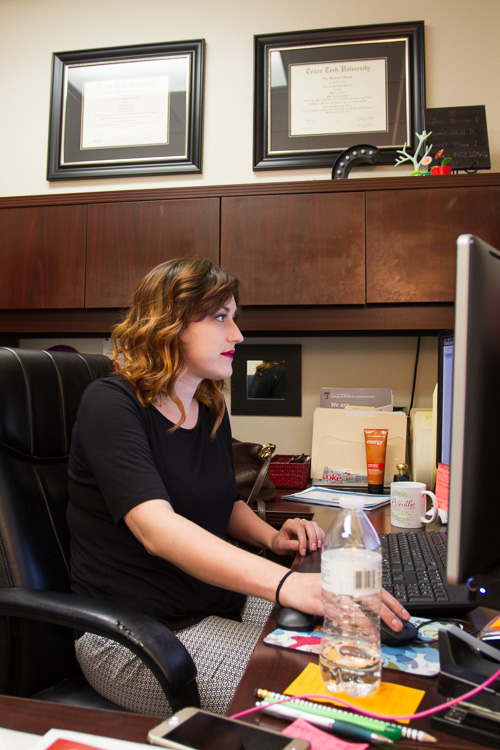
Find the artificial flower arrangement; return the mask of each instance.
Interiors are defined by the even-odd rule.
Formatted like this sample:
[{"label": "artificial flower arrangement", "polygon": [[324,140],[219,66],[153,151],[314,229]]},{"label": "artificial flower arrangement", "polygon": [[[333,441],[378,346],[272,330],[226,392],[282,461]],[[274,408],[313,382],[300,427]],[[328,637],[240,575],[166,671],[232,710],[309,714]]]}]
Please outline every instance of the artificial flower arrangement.
[{"label": "artificial flower arrangement", "polygon": [[[451,159],[449,156],[441,159],[441,164],[435,166],[431,168],[431,174],[435,175],[452,174]],[[435,156],[435,160],[443,157],[444,149],[440,149]]]},{"label": "artificial flower arrangement", "polygon": [[[421,134],[415,133],[418,143],[417,147],[413,156],[407,153],[407,146],[405,142],[403,149],[396,151],[400,156],[396,159],[395,167],[408,161],[412,163],[414,167],[414,171],[410,172],[412,176],[424,176],[440,174],[451,174],[452,170],[450,165],[451,161],[451,157],[446,157],[442,158],[440,165],[432,167],[430,173],[428,168],[433,159],[430,153],[432,149],[432,144],[427,146],[426,142],[432,132],[428,133],[424,130]],[[433,158],[438,159],[442,157],[444,153],[444,149],[440,149]],[[424,147],[424,152],[421,156],[421,152]]]}]

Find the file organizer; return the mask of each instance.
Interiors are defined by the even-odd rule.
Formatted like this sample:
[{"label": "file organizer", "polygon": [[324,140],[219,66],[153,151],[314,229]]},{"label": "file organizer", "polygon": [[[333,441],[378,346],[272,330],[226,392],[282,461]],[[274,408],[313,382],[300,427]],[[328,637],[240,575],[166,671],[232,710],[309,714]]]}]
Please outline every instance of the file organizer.
[{"label": "file organizer", "polygon": [[344,468],[356,473],[366,474],[366,455],[364,433],[365,428],[384,428],[389,430],[388,434],[384,483],[387,487],[392,482],[394,474],[397,474],[397,464],[406,461],[407,418],[405,412],[383,412],[374,410],[364,411],[345,409],[334,409],[316,408],[314,412],[311,460],[311,480],[322,479],[325,466]]}]

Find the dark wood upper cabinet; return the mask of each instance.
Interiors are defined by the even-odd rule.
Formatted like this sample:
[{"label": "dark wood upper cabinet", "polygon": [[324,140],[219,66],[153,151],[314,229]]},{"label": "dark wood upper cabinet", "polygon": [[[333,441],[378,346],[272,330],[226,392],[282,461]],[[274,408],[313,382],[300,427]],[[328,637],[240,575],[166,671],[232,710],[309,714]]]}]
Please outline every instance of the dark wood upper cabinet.
[{"label": "dark wood upper cabinet", "polygon": [[[455,261],[457,236],[464,233],[475,234],[496,247],[500,247],[500,187],[429,188],[418,190],[395,190],[366,193],[366,211],[367,303],[429,303],[453,302],[455,293]],[[441,177],[414,177],[415,180],[439,180]]]},{"label": "dark wood upper cabinet", "polygon": [[0,245],[1,249],[0,294],[0,309],[82,308],[84,303],[86,224],[87,206],[71,206],[49,206],[6,208],[0,210]]},{"label": "dark wood upper cabinet", "polygon": [[85,307],[90,308],[113,308],[127,306],[134,290],[144,275],[157,265],[167,260],[179,257],[203,257],[219,263],[219,198],[205,198],[199,199],[106,203],[89,205],[87,259],[87,273]]},{"label": "dark wood upper cabinet", "polygon": [[241,281],[241,305],[330,305],[363,304],[365,300],[365,240],[364,193],[346,193],[222,197],[221,224],[221,264],[239,275]]},{"label": "dark wood upper cabinet", "polygon": [[0,333],[91,333],[109,335],[141,278],[161,261],[182,256],[205,257],[237,273],[241,280],[242,328],[246,335],[259,333],[357,331],[435,331],[453,326],[456,240],[459,234],[472,233],[500,249],[500,174],[484,173],[446,176],[363,178],[154,189],[0,198]]}]

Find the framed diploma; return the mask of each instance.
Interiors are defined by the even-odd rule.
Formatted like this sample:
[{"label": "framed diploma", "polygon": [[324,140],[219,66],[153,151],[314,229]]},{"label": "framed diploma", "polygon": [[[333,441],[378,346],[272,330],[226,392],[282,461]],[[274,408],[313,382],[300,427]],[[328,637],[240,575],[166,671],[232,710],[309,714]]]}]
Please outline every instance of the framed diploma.
[{"label": "framed diploma", "polygon": [[201,172],[204,52],[204,40],[57,53],[53,54],[47,180],[65,180],[79,178],[114,177],[193,172]]},{"label": "framed diploma", "polygon": [[394,163],[396,152],[406,144],[409,151],[415,146],[415,133],[423,130],[425,102],[424,22],[394,24],[305,31],[255,37],[254,104],[254,170],[332,166],[338,154],[359,143],[370,143],[381,151],[380,163]]}]

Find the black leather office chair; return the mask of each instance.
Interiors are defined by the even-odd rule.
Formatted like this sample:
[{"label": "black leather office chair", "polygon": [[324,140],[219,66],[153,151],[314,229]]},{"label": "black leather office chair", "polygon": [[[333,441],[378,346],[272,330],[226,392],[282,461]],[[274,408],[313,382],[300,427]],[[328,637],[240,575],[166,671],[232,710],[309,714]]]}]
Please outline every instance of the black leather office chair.
[{"label": "black leather office chair", "polygon": [[105,708],[118,708],[95,693],[85,681],[74,656],[73,629],[97,633],[118,641],[140,656],[156,675],[173,710],[189,705],[199,706],[195,666],[187,650],[169,630],[156,620],[130,609],[70,593],[69,572],[69,532],[66,525],[67,487],[67,463],[72,430],[82,393],[92,380],[109,374],[110,362],[105,356],[0,348],[0,693]]}]

